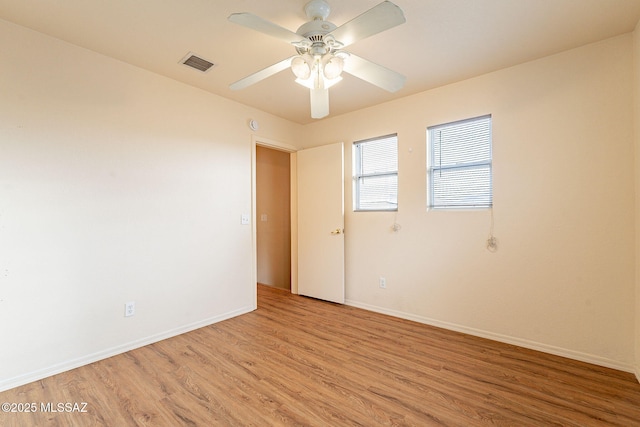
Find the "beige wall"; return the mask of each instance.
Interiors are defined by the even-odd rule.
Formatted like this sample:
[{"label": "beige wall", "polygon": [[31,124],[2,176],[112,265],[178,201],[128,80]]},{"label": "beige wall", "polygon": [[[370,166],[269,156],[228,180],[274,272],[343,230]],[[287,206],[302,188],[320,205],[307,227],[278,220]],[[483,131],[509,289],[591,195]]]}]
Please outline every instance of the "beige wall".
[{"label": "beige wall", "polygon": [[[16,326],[4,329],[0,362],[0,390],[29,381],[253,309],[256,302],[251,227],[240,225],[240,214],[251,212],[251,162],[252,136],[246,125],[248,117],[260,120],[260,136],[292,145],[312,146],[341,141],[346,142],[346,205],[351,206],[351,141],[398,132],[400,152],[398,213],[346,213],[346,297],[351,304],[627,370],[640,369],[640,279],[636,279],[635,265],[640,263],[635,236],[634,193],[640,174],[634,167],[633,83],[640,92],[639,73],[633,73],[633,51],[638,64],[638,34],[619,37],[347,115],[331,118],[303,127],[0,20],[3,59],[0,80],[0,324]],[[427,126],[488,113],[494,116],[495,233],[499,241],[499,252],[491,253],[484,248],[490,225],[489,211],[426,212],[425,133]],[[124,302],[136,300],[136,316],[123,318]],[[387,278],[387,290],[377,287],[380,274]],[[403,227],[397,234],[389,229],[395,220]],[[634,146],[640,152],[639,131]]]},{"label": "beige wall", "polygon": [[[251,214],[251,163],[252,135],[246,124],[250,116],[260,121],[263,136],[291,143],[301,131],[298,125],[0,20],[3,65],[0,69],[0,323],[3,327],[0,357],[0,390],[23,383],[254,309],[256,292],[252,254],[252,226],[241,224],[241,214]],[[136,316],[124,318],[124,302],[136,301]]]},{"label": "beige wall", "polygon": [[257,236],[257,282],[285,289],[291,289],[291,246],[290,171],[290,153],[258,146],[256,146],[256,208],[257,216],[256,220]]},{"label": "beige wall", "polygon": [[[350,304],[631,371],[634,361],[635,262],[634,159],[632,100],[632,36],[626,35],[426,92],[372,108],[307,125],[308,146],[343,141],[349,146],[352,141],[398,132],[399,144],[399,209],[397,213],[346,212],[346,297]],[[500,247],[495,254],[484,249],[490,226],[490,211],[426,212],[425,136],[428,126],[490,113],[493,117],[494,200],[495,232]],[[351,206],[351,179],[345,181],[347,206]],[[379,289],[378,276],[386,277],[387,289]],[[390,229],[395,220],[403,227],[397,234]],[[345,163],[351,166],[351,150],[347,148]]]}]

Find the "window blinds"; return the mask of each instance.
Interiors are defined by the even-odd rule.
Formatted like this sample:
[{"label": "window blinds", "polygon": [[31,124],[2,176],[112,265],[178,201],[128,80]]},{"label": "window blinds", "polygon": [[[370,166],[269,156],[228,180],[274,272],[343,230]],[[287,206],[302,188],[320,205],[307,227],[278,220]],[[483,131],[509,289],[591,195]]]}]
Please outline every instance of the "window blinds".
[{"label": "window blinds", "polygon": [[480,208],[492,206],[492,146],[491,115],[476,118],[430,127],[428,131],[430,144],[429,157],[429,208]]},{"label": "window blinds", "polygon": [[354,210],[397,210],[397,173],[398,167],[397,134],[387,136],[354,143]]}]

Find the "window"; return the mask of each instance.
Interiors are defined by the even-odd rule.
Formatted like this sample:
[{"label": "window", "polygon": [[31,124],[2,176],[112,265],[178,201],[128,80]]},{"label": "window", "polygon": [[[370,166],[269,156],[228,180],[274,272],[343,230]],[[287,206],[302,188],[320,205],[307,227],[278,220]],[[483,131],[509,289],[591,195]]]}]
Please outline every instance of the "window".
[{"label": "window", "polygon": [[354,164],[354,211],[374,211],[397,210],[397,189],[398,165],[397,134],[356,142],[354,144],[353,154]]},{"label": "window", "polygon": [[492,126],[491,115],[480,117],[429,127],[428,132],[428,206],[431,209],[482,208],[492,207]]}]

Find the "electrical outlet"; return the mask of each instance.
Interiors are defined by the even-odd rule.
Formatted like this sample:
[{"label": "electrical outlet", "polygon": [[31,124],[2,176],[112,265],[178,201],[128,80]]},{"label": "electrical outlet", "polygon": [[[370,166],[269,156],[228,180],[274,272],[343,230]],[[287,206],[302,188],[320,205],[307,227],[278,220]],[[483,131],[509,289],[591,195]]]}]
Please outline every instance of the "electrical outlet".
[{"label": "electrical outlet", "polygon": [[385,289],[386,289],[386,278],[381,276],[379,278],[379,287]]},{"label": "electrical outlet", "polygon": [[125,317],[129,317],[134,315],[135,313],[135,302],[131,301],[125,303]]}]

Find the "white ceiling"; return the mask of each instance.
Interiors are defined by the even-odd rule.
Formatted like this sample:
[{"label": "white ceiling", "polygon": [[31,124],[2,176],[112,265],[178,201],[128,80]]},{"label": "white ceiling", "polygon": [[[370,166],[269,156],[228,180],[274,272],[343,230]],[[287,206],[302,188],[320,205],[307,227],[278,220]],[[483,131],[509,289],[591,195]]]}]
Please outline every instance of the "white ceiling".
[{"label": "white ceiling", "polygon": [[[235,81],[294,54],[294,48],[279,40],[229,22],[226,18],[233,12],[251,12],[294,32],[306,19],[303,8],[307,0],[0,0],[0,18],[10,21],[94,51],[302,124],[311,122],[308,90],[295,83],[293,74],[287,70],[241,91],[232,91],[227,87]],[[405,87],[394,95],[349,75],[330,91],[330,117],[363,108],[632,31],[640,19],[640,0],[393,0],[406,15],[407,23],[348,46],[348,51],[404,74],[408,78]],[[328,0],[332,9],[328,20],[339,26],[381,2],[381,0]],[[190,51],[217,64],[208,73],[201,73],[179,63]]]}]

